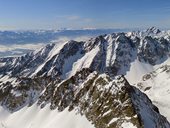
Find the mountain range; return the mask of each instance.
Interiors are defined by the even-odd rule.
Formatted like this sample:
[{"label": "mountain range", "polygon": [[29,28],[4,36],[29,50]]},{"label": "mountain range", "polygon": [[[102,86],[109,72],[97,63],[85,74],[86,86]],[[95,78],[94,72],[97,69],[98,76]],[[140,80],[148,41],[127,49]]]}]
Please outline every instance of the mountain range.
[{"label": "mountain range", "polygon": [[27,53],[35,50],[52,42],[56,42],[54,43],[61,42],[65,42],[73,39],[78,41],[83,40],[90,39],[88,38],[94,37],[98,35],[110,33],[123,31],[127,31],[129,29],[92,29],[88,28],[86,29],[75,30],[73,29],[69,29],[49,30],[22,30],[0,31],[0,57],[15,56],[20,56]]},{"label": "mountain range", "polygon": [[123,32],[117,32],[98,36],[85,41],[77,41],[71,40],[64,43],[51,43],[37,50],[18,57],[8,57],[0,58],[0,127],[5,128],[55,128],[56,126],[60,128],[135,128],[170,128],[170,103],[168,98],[170,95],[170,89],[169,85],[170,71],[169,59],[170,51],[170,31],[162,31],[154,27],[143,31]]}]

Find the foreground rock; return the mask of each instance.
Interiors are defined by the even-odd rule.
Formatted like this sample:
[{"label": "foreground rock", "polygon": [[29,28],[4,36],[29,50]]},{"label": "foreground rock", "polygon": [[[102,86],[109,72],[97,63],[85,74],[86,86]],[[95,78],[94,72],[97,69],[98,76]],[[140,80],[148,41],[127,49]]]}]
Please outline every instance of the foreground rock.
[{"label": "foreground rock", "polygon": [[50,103],[51,110],[58,109],[58,111],[64,111],[67,107],[70,111],[75,110],[79,113],[86,116],[87,119],[97,128],[115,128],[128,127],[145,128],[155,128],[160,127],[169,128],[170,126],[166,118],[159,114],[158,108],[152,104],[152,103],[146,95],[136,88],[130,85],[126,79],[122,76],[118,76],[113,81],[107,74],[99,74],[95,71],[93,72],[89,69],[83,69],[70,78],[61,82],[52,82],[46,83],[43,78],[39,79],[30,80],[22,78],[22,82],[19,82],[14,88],[12,83],[4,87],[9,87],[7,91],[1,92],[1,105],[3,106],[12,112],[22,108],[25,105],[31,105],[38,101],[37,105],[41,106],[41,108]]}]

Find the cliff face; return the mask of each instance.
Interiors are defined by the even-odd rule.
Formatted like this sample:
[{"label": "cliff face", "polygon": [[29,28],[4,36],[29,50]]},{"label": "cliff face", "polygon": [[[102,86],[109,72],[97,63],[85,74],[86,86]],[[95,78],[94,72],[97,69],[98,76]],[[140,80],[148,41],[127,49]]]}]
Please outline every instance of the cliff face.
[{"label": "cliff face", "polygon": [[90,69],[84,69],[78,72],[73,76],[68,79],[61,82],[57,81],[50,82],[44,80],[43,78],[39,79],[22,79],[15,88],[6,84],[4,87],[9,87],[8,89],[4,89],[4,92],[1,92],[1,105],[5,107],[12,112],[22,108],[25,104],[30,106],[36,102],[39,107],[44,108],[46,104],[50,104],[50,109],[52,110],[56,109],[61,112],[68,108],[69,111],[75,110],[82,115],[85,115],[88,120],[93,123],[96,128],[114,128],[126,127],[126,125],[133,127],[141,128],[144,127],[148,128],[165,127],[170,127],[170,125],[166,119],[166,118],[161,115],[160,114],[157,107],[152,104],[152,103],[146,95],[136,88],[130,85],[126,79],[122,76],[117,76],[114,80],[106,74],[100,74],[95,71],[91,71]]}]

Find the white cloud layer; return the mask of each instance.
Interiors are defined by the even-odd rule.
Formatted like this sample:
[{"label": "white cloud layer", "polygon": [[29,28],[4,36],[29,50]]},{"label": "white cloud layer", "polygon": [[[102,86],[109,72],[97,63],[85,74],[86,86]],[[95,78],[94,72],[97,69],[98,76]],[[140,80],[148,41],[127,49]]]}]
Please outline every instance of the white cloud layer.
[{"label": "white cloud layer", "polygon": [[65,42],[70,40],[81,41],[85,41],[91,38],[93,36],[84,36],[72,37],[62,36],[60,37],[56,40],[50,41],[54,43],[61,42]]},{"label": "white cloud layer", "polygon": [[0,45],[0,52],[13,51],[11,50],[21,49],[34,50],[35,50],[44,46],[46,44],[40,43],[36,44],[15,44],[8,46],[10,45]]},{"label": "white cloud layer", "polygon": [[[39,49],[47,44],[43,43],[35,43],[33,44],[16,44],[8,45],[10,44],[5,45],[0,44],[0,57],[15,56],[20,56],[30,51]],[[89,39],[92,37],[90,36],[85,36],[71,37],[64,36],[60,37],[56,40],[51,41],[51,43],[63,43],[70,40],[80,41],[84,41]]]}]

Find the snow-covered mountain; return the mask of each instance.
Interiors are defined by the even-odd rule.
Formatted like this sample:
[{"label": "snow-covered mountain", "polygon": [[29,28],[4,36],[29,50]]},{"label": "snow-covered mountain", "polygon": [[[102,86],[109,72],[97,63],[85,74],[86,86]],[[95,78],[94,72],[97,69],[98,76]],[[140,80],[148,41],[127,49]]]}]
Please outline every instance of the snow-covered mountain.
[{"label": "snow-covered mountain", "polygon": [[[147,29],[148,35],[146,36],[142,36],[136,32],[136,36],[134,33],[116,33],[105,35],[100,36],[95,38],[93,38],[86,42],[78,42],[72,40],[62,44],[49,44],[39,50],[32,52],[20,57],[2,58],[0,61],[3,65],[0,70],[5,70],[5,72],[10,72],[11,75],[18,76],[24,76],[29,77],[38,75],[39,76],[57,76],[64,77],[75,74],[73,73],[84,68],[89,68],[101,72],[101,73],[106,72],[113,75],[126,74],[130,67],[130,64],[136,60],[147,63],[153,65],[159,64],[166,60],[168,56],[170,47],[169,42],[169,38],[165,36],[159,36],[157,35],[152,37],[150,34],[153,28],[151,28],[150,33]],[[0,73],[3,75],[4,71],[1,71]]]},{"label": "snow-covered mountain", "polygon": [[[170,121],[170,115],[165,111],[169,111],[168,96],[168,91],[170,87],[168,87],[168,73],[161,72],[158,70],[154,71],[157,75],[152,77],[156,80],[145,80],[149,76],[147,74],[164,64],[169,64],[170,44],[170,35],[169,31],[161,31],[153,27],[145,31],[141,31],[124,33],[115,33],[98,36],[87,41],[74,41],[72,40],[65,43],[49,44],[40,49],[20,57],[9,57],[0,59],[0,102],[2,107],[1,113],[5,112],[6,117],[0,116],[0,120],[2,123],[2,127],[12,128],[11,118],[18,118],[19,114],[14,113],[21,113],[24,111],[39,111],[43,115],[45,114],[48,108],[56,113],[56,117],[49,115],[47,121],[51,117],[54,121],[50,122],[51,124],[47,124],[45,128],[53,128],[57,124],[60,116],[57,114],[72,113],[73,118],[75,118],[83,116],[81,122],[89,122],[89,127],[102,128],[125,127],[123,128],[131,127],[129,128],[137,127],[154,128],[161,127],[169,128],[170,125],[165,117]],[[38,116],[26,123],[25,127],[37,128],[41,126],[38,121],[42,119]],[[162,91],[167,93],[166,98],[158,93]],[[70,121],[68,121],[68,124],[64,125],[61,122],[61,128],[64,128],[69,125]],[[73,126],[78,127],[79,122],[76,123],[73,119]],[[24,118],[32,117],[32,114],[25,114]],[[20,122],[18,122],[15,127],[19,127]],[[161,85],[164,81],[164,86],[162,89]],[[142,75],[145,75],[144,79],[142,81]],[[157,81],[157,76],[161,79]],[[164,118],[161,114],[165,116]]]}]

